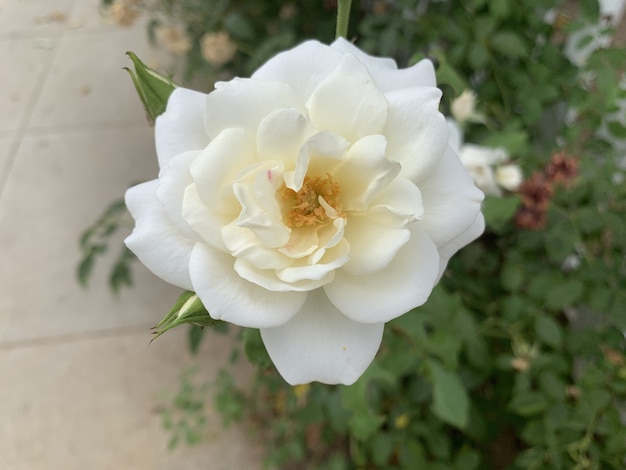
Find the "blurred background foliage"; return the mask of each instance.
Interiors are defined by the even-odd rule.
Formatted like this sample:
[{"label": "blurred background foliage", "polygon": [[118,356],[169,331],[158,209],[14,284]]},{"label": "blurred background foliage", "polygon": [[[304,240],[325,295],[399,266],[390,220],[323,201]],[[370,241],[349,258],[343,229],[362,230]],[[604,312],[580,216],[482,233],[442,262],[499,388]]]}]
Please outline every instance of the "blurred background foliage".
[{"label": "blurred background foliage", "polygon": [[[455,256],[427,304],[389,323],[377,358],[362,378],[351,387],[321,385],[287,386],[274,369],[255,330],[238,331],[233,361],[240,360],[239,348],[258,369],[252,387],[240,389],[224,370],[215,386],[214,400],[227,422],[243,418],[267,445],[267,466],[288,469],[626,469],[626,183],[626,92],[623,23],[600,8],[598,1],[523,0],[355,0],[348,35],[361,48],[378,56],[392,56],[403,67],[425,57],[433,59],[444,96],[441,110],[449,115],[452,102],[465,90],[475,91],[480,121],[461,123],[465,140],[487,147],[501,147],[522,168],[525,180],[517,191],[487,198],[484,208],[488,228],[482,237]],[[147,16],[147,32],[154,43],[172,52],[183,72],[179,82],[208,91],[215,80],[248,75],[273,54],[313,37],[329,44],[334,36],[336,2],[329,0],[280,1],[230,0],[103,0],[103,5],[120,26]],[[167,429],[187,430],[189,443],[198,441],[198,424],[203,401],[194,397],[191,382],[185,377],[181,393],[164,415]],[[83,236],[84,261],[80,275],[87,280],[94,257],[106,249],[106,237],[117,229],[120,207],[116,205]],[[124,250],[111,280],[114,288],[129,284],[131,257]],[[190,331],[190,348],[197,349],[204,330],[195,325]],[[171,416],[176,411],[184,416],[174,427]]]}]

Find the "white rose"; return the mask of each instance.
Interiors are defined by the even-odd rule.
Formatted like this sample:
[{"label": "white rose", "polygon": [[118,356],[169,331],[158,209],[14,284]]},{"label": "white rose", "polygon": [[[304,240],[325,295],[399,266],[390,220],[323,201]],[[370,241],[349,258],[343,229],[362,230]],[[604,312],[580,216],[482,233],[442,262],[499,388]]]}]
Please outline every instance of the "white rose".
[{"label": "white rose", "polygon": [[464,144],[461,128],[453,119],[448,118],[447,122],[449,133],[450,145],[458,154],[461,161],[470,174],[474,182],[485,194],[495,196],[502,196],[502,187],[508,191],[516,191],[523,180],[523,175],[518,165],[510,163],[503,164],[509,157],[508,152],[502,148],[494,148],[472,144]]},{"label": "white rose", "polygon": [[497,167],[495,173],[495,180],[498,185],[508,191],[517,191],[519,188],[523,180],[523,174],[520,167],[518,165],[509,163]]},{"label": "white rose", "polygon": [[437,109],[441,93],[436,87],[433,66],[427,60],[400,71],[393,60],[371,57],[341,38],[328,47],[312,40],[272,58],[250,78],[219,83],[209,96],[178,87],[170,97],[166,112],[156,120],[156,147],[161,170],[158,179],[130,188],[125,198],[137,225],[125,243],[149,269],[166,281],[197,293],[212,317],[247,327],[260,328],[264,343],[280,374],[291,384],[318,382],[352,384],[372,361],[380,345],[384,323],[426,302],[452,254],[481,234],[485,224],[479,208],[483,197],[448,144],[446,121]]},{"label": "white rose", "polygon": [[464,90],[459,96],[452,100],[451,107],[451,112],[453,116],[459,123],[472,122],[484,122],[484,116],[476,111],[476,103],[477,101],[475,92],[471,90]]}]

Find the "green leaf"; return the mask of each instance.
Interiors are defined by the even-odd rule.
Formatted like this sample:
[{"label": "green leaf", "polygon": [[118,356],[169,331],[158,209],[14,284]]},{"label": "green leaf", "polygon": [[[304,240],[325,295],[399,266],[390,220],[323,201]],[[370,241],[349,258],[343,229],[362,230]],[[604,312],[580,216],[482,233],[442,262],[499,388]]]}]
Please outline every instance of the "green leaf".
[{"label": "green leaf", "polygon": [[272,362],[266,350],[261,338],[260,331],[256,329],[245,329],[243,333],[243,345],[246,356],[250,362],[261,369],[266,369],[272,365]]},{"label": "green leaf", "polygon": [[542,412],[547,407],[548,403],[546,399],[542,394],[534,392],[526,392],[522,393],[519,393],[514,396],[510,404],[510,407],[513,411],[522,416],[531,416]]},{"label": "green leaf", "polygon": [[429,361],[428,366],[430,370],[433,383],[433,409],[434,414],[444,421],[460,429],[464,429],[467,425],[469,414],[469,399],[465,387],[457,374],[444,370],[436,361]]},{"label": "green leaf", "polygon": [[[469,85],[453,67],[449,62],[443,50],[437,49],[430,54],[430,56],[436,59],[437,63],[436,76],[437,74],[437,83],[450,86],[458,97],[464,90],[469,88]],[[415,54],[409,62],[414,63],[423,58],[423,56]]]},{"label": "green leaf", "polygon": [[521,199],[516,195],[504,197],[486,196],[482,207],[482,211],[485,218],[485,222],[487,226],[496,232],[502,231],[509,223],[515,214],[521,203]]},{"label": "green leaf", "polygon": [[561,327],[553,318],[546,316],[538,316],[535,321],[535,331],[540,340],[556,349],[559,348],[562,343],[563,335]]},{"label": "green leaf", "polygon": [[581,297],[584,289],[582,282],[576,279],[572,279],[560,284],[553,286],[547,294],[546,299],[547,306],[553,309],[558,309],[575,304]]},{"label": "green leaf", "polygon": [[528,55],[528,49],[524,40],[517,34],[511,31],[501,31],[494,34],[491,38],[490,44],[493,49],[494,50],[510,58],[521,58]]},{"label": "green leaf", "polygon": [[149,117],[154,120],[165,111],[168,99],[170,95],[177,86],[171,79],[159,73],[148,67],[132,52],[126,52],[134,64],[135,72],[129,69],[125,69],[129,74]]},{"label": "green leaf", "polygon": [[189,330],[189,344],[190,352],[195,355],[198,351],[202,341],[204,335],[205,329],[194,325],[193,324]]}]

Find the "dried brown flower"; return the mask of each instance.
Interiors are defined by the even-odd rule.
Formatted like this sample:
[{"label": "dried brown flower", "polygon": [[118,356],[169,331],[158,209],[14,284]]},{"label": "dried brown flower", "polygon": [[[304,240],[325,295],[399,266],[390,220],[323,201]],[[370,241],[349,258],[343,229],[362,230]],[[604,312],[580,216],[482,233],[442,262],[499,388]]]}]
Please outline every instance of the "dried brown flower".
[{"label": "dried brown flower", "polygon": [[546,168],[545,173],[547,180],[555,184],[569,185],[575,179],[578,174],[578,162],[576,158],[567,154],[564,150],[559,152],[554,152],[549,163]]}]

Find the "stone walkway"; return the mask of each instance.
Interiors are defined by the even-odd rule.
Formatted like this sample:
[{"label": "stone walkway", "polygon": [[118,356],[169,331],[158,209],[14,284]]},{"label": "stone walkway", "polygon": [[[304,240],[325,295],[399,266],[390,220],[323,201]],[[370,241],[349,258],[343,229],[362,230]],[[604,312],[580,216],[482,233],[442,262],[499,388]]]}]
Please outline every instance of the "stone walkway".
[{"label": "stone walkway", "polygon": [[79,288],[74,271],[79,258],[78,237],[114,198],[118,198],[131,183],[152,178],[157,174],[152,135],[130,81],[121,68],[130,64],[123,52],[133,50],[149,63],[164,59],[148,46],[143,24],[125,30],[111,24],[98,11],[98,0],[0,0],[0,470],[51,470],[260,469],[259,448],[237,428],[222,429],[215,409],[208,414],[211,428],[202,446],[166,451],[168,436],[161,427],[159,408],[168,402],[162,396],[178,391],[180,373],[196,363],[204,380],[211,380],[231,352],[227,337],[209,336],[197,358],[187,354],[186,329],[170,332],[149,346],[149,330],[169,308],[179,293],[137,265],[135,288],[114,298],[106,284],[107,267],[118,248],[98,268],[87,290]]}]

